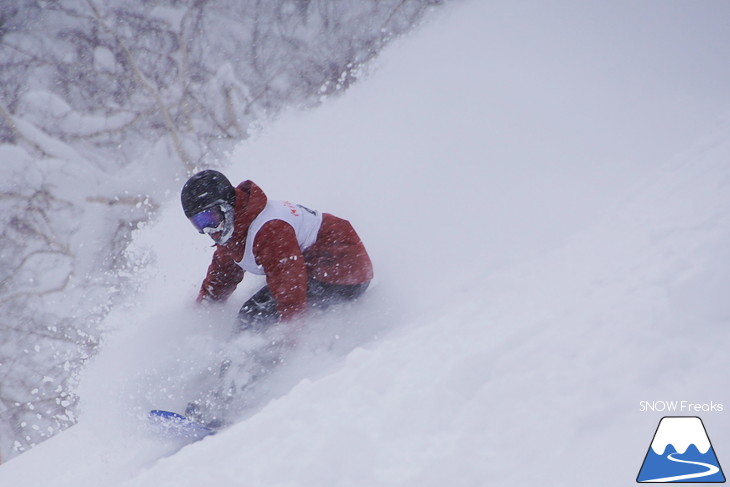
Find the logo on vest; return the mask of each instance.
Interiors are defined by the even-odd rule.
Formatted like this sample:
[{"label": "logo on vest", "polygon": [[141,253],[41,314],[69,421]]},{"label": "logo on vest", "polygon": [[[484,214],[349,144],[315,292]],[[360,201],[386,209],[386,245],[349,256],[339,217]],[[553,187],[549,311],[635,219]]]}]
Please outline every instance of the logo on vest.
[{"label": "logo on vest", "polygon": [[293,215],[297,217],[301,215],[299,210],[307,211],[306,212],[314,216],[317,216],[317,211],[311,209],[304,206],[300,204],[295,204],[288,201],[282,201],[282,203],[289,211]]},{"label": "logo on vest", "polygon": [[296,205],[288,201],[282,201],[283,205],[289,210],[292,215],[296,216],[300,216],[298,212],[297,207],[299,205]]}]

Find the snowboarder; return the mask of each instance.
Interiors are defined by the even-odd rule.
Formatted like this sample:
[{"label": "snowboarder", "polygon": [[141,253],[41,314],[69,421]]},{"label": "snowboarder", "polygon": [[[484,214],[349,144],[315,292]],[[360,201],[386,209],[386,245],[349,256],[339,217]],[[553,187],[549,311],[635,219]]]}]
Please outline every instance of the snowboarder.
[{"label": "snowboarder", "polygon": [[372,263],[361,240],[349,222],[330,214],[317,211],[286,201],[270,201],[262,190],[249,179],[234,187],[221,172],[205,169],[191,177],[182,188],[181,199],[184,213],[199,232],[209,235],[215,243],[216,249],[196,301],[226,301],[243,278],[244,271],[266,276],[266,285],[243,304],[238,316],[241,329],[262,330],[266,325],[280,321],[289,321],[304,315],[309,308],[323,308],[336,303],[356,299],[364,293],[373,277]]}]

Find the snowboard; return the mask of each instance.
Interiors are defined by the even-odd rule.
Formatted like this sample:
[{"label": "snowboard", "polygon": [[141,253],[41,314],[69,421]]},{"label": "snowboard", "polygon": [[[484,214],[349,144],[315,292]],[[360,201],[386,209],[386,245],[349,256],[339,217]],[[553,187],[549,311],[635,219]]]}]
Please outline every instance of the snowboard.
[{"label": "snowboard", "polygon": [[162,437],[171,439],[180,440],[191,443],[202,439],[216,433],[215,429],[199,424],[180,414],[174,412],[163,410],[150,410],[148,418],[153,430]]}]

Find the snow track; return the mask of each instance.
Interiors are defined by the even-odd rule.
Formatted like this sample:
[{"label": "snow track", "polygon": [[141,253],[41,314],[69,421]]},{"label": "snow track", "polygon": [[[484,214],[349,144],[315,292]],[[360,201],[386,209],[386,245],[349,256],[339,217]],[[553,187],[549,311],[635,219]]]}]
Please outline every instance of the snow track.
[{"label": "snow track", "polygon": [[701,462],[690,461],[674,458],[675,453],[667,456],[668,459],[674,462],[699,466],[707,469],[706,471],[690,474],[667,477],[648,480],[647,482],[655,482],[659,483],[674,482],[703,478],[717,473],[721,470],[717,466]]}]

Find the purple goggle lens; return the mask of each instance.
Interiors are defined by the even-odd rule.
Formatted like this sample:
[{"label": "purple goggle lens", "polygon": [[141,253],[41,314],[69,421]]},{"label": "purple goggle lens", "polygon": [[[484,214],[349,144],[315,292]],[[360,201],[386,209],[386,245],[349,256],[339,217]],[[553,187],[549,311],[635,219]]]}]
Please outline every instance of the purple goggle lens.
[{"label": "purple goggle lens", "polygon": [[221,210],[217,207],[213,207],[196,214],[189,218],[190,220],[195,227],[200,233],[204,233],[205,229],[208,228],[214,229],[219,227],[224,220],[224,216]]}]

